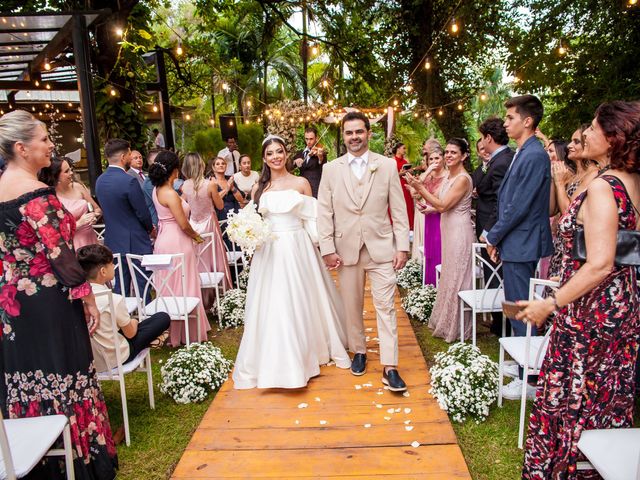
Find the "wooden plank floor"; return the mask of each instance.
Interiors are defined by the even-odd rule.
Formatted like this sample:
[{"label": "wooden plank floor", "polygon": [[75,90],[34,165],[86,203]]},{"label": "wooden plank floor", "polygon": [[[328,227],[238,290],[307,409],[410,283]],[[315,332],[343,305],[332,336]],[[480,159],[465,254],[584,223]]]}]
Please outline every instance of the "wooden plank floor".
[{"label": "wooden plank floor", "polygon": [[[368,367],[365,376],[357,377],[334,366],[322,366],[320,376],[312,379],[306,389],[234,390],[231,378],[222,386],[191,440],[173,474],[174,479],[249,478],[307,478],[322,479],[339,478],[468,479],[470,475],[448,418],[428,392],[429,374],[421,351],[407,317],[397,300],[400,359],[399,371],[410,389],[405,396],[385,390],[381,382],[375,313],[368,290],[365,302],[365,323],[368,339]],[[411,446],[416,441],[420,446]]]}]

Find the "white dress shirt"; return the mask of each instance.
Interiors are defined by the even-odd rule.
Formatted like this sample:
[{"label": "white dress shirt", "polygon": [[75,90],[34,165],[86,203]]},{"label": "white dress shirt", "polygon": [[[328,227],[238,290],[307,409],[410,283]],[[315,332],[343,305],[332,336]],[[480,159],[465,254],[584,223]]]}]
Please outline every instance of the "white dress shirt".
[{"label": "white dress shirt", "polygon": [[360,180],[364,177],[368,163],[368,155],[369,151],[367,149],[361,156],[357,157],[348,152],[347,157],[348,162],[350,166],[351,170],[356,177]]},{"label": "white dress shirt", "polygon": [[240,170],[239,166],[239,162],[240,154],[238,150],[230,151],[228,147],[226,147],[218,152],[217,156],[225,159],[227,163],[227,167],[225,171],[225,176],[229,177],[234,175],[234,173]]}]

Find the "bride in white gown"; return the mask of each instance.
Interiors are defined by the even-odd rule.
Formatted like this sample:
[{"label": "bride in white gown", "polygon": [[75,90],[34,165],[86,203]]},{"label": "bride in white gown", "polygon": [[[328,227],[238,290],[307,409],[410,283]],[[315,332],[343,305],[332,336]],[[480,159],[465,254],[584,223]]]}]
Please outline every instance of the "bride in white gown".
[{"label": "bride in white gown", "polygon": [[343,315],[341,300],[330,276],[324,268],[319,252],[313,244],[311,237],[316,237],[316,200],[311,195],[311,187],[306,179],[292,175],[286,169],[287,155],[284,142],[280,137],[270,136],[263,143],[262,149],[264,164],[262,176],[252,192],[259,211],[271,224],[274,239],[261,246],[253,256],[248,284],[245,314],[245,327],[233,374],[235,389],[264,388],[298,388],[306,386],[310,378],[319,375],[321,365],[334,361],[339,368],[350,368],[351,361],[344,347],[346,336],[341,322]]}]

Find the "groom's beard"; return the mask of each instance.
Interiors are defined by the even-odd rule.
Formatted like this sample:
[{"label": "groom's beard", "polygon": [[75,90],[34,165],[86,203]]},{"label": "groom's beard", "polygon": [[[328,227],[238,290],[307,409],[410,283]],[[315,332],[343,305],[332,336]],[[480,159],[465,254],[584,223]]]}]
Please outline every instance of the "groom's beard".
[{"label": "groom's beard", "polygon": [[364,141],[358,140],[353,140],[349,142],[350,151],[353,152],[358,152],[362,149],[364,145]]}]

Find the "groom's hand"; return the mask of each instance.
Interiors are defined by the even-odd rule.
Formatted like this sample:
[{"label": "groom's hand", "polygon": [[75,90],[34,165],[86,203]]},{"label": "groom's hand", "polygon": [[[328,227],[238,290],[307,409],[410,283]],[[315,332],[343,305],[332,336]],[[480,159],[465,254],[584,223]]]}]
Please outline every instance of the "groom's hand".
[{"label": "groom's hand", "polygon": [[329,270],[334,270],[340,267],[342,263],[342,259],[341,258],[338,254],[334,253],[326,255],[322,257],[324,262],[326,266]]},{"label": "groom's hand", "polygon": [[397,251],[395,255],[393,262],[393,268],[397,271],[401,269],[406,265],[408,258],[408,252],[401,251]]}]

